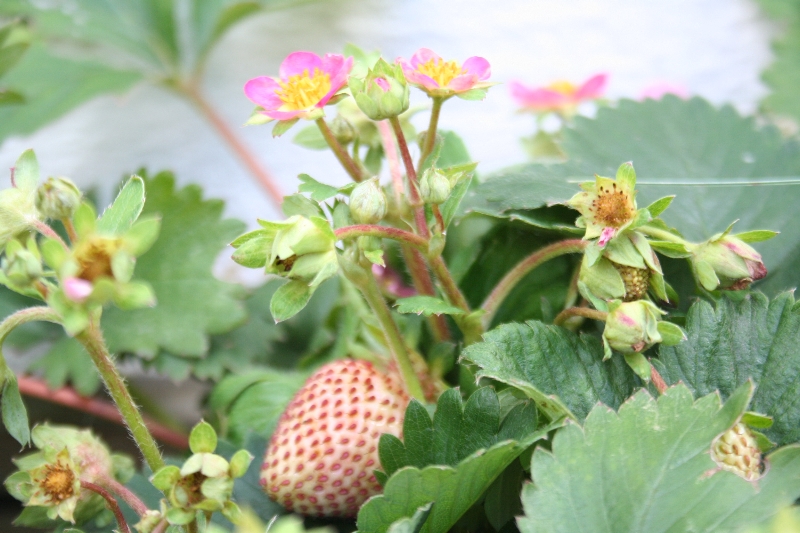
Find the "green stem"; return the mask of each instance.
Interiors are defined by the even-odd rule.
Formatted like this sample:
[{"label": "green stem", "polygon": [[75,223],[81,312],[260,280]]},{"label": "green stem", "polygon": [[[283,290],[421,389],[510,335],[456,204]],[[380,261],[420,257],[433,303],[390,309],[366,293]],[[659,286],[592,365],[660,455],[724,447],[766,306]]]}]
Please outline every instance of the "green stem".
[{"label": "green stem", "polygon": [[440,286],[448,301],[453,305],[464,311],[466,315],[453,317],[457,324],[464,334],[466,344],[471,344],[480,340],[482,334],[484,329],[480,320],[475,320],[470,317],[471,311],[469,305],[450,272],[441,256],[429,257],[431,268],[439,282]]},{"label": "green stem", "polygon": [[558,314],[554,320],[554,325],[563,325],[565,321],[572,317],[577,316],[588,318],[600,321],[605,321],[608,313],[585,307],[572,307],[565,310]]},{"label": "green stem", "polygon": [[407,231],[391,227],[375,225],[362,224],[343,227],[334,231],[336,238],[342,240],[356,238],[362,236],[368,236],[392,239],[412,246],[422,251],[427,252],[428,248],[428,241],[417,235]]},{"label": "green stem", "polygon": [[398,327],[391,315],[391,311],[383,297],[373,275],[369,272],[365,277],[364,282],[357,285],[381,325],[388,344],[405,384],[407,392],[413,397],[424,403],[425,397],[420,382],[414,371],[404,342]]},{"label": "green stem", "polygon": [[70,218],[62,218],[61,221],[65,229],[70,240],[73,245],[78,241],[78,236],[73,223]]},{"label": "green stem", "polygon": [[5,318],[0,325],[0,381],[3,381],[7,367],[5,360],[2,354],[2,345],[9,334],[17,327],[26,323],[34,321],[44,321],[56,323],[60,323],[60,316],[48,306],[38,306],[36,307],[31,307],[20,310]]},{"label": "green stem", "polygon": [[690,243],[684,239],[668,231],[647,225],[637,228],[638,231],[662,241],[672,242],[686,245]]},{"label": "green stem", "polygon": [[65,250],[70,251],[69,247],[59,235],[52,228],[42,221],[37,220],[32,223],[33,227],[41,234],[58,242]]},{"label": "green stem", "polygon": [[327,143],[340,163],[355,182],[360,182],[367,177],[359,166],[347,152],[343,146],[339,142],[322,117],[315,121]]},{"label": "green stem", "polygon": [[557,242],[536,251],[521,261],[505,275],[486,298],[481,306],[485,313],[482,318],[484,327],[488,327],[503,301],[518,283],[529,273],[547,261],[565,254],[582,252],[589,242],[578,239],[572,239]]},{"label": "green stem", "polygon": [[397,139],[401,155],[409,182],[409,187],[410,203],[414,211],[415,220],[417,231],[421,236],[427,239],[430,235],[425,214],[424,205],[419,195],[417,177],[411,157],[407,142],[404,135],[398,117],[392,117],[389,120]]},{"label": "green stem", "polygon": [[93,321],[87,329],[75,337],[84,346],[95,364],[110,394],[121,414],[144,458],[151,470],[155,472],[162,468],[165,464],[155,440],[148,430],[141,415],[112,360],[96,321]]},{"label": "green stem", "polygon": [[418,167],[421,170],[427,158],[432,152],[434,148],[441,108],[445,99],[440,97],[432,97],[433,102],[428,129],[425,135],[425,140],[419,160]]}]

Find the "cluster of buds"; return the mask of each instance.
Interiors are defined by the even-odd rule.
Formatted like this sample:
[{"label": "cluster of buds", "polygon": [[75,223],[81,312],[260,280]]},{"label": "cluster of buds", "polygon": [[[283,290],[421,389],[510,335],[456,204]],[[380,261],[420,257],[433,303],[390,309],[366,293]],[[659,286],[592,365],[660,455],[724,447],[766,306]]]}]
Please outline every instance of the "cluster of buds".
[{"label": "cluster of buds", "polygon": [[0,261],[0,282],[18,292],[23,293],[33,288],[36,283],[40,281],[44,273],[41,254],[34,236],[30,234],[25,245],[18,240],[11,240],[6,244],[4,257]]},{"label": "cluster of buds", "polygon": [[47,517],[52,520],[58,518],[74,523],[95,515],[104,504],[99,495],[81,488],[81,482],[94,483],[103,486],[110,480],[125,482],[132,476],[134,469],[132,461],[126,456],[112,455],[106,446],[88,430],[80,430],[66,426],[39,425],[32,430],[32,440],[38,451],[13,460],[19,470],[6,479],[5,486],[9,493],[29,508],[43,508]]},{"label": "cluster of buds", "polygon": [[[167,494],[168,498],[161,515],[172,525],[185,525],[195,520],[198,510],[209,513],[218,511],[235,524],[241,515],[240,509],[231,499],[235,479],[245,475],[253,456],[245,450],[239,450],[228,461],[221,456],[213,453],[217,445],[217,436],[212,426],[202,420],[190,433],[189,442],[192,454],[181,467],[173,465],[165,466],[153,474],[151,481],[154,486]],[[156,522],[154,513],[148,522]]]}]

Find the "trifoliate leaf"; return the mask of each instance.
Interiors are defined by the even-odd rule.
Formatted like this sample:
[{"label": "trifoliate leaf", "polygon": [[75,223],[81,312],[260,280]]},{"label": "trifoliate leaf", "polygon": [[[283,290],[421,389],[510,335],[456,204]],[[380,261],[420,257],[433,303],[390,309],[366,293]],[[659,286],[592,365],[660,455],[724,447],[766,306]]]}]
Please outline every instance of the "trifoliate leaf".
[{"label": "trifoliate leaf", "polygon": [[536,402],[541,410],[552,419],[567,416],[581,421],[597,402],[616,407],[629,397],[639,382],[621,357],[614,357],[603,363],[603,347],[598,339],[587,335],[579,336],[561,327],[545,325],[537,320],[524,323],[505,324],[484,334],[484,341],[467,347],[460,357],[479,366],[476,377],[489,377],[519,389]]},{"label": "trifoliate leaf", "polygon": [[503,440],[522,440],[536,430],[537,420],[536,408],[532,402],[523,402],[514,407],[505,418],[501,418],[501,406],[497,395],[492,387],[483,387],[472,393],[464,406],[459,389],[449,389],[440,396],[432,422],[426,409],[416,400],[412,400],[406,411],[403,430],[403,441],[389,434],[382,434],[379,443],[379,454],[384,471],[389,476],[404,466],[424,467],[430,465],[455,465],[478,450],[488,448]]},{"label": "trifoliate leaf", "polygon": [[529,435],[522,441],[502,441],[485,450],[474,453],[453,467],[449,466],[433,465],[420,469],[411,466],[400,469],[386,483],[383,494],[372,498],[360,509],[357,522],[359,530],[380,533],[387,531],[391,524],[404,517],[412,517],[419,507],[434,501],[430,514],[421,531],[427,533],[446,533],[457,521],[481,496],[506,467],[531,445],[546,436],[548,432],[564,424],[562,419]]},{"label": "trifoliate leaf", "polygon": [[736,531],[768,519],[800,495],[800,447],[786,447],[768,456],[770,467],[757,483],[751,483],[731,472],[720,470],[709,454],[713,439],[733,425],[745,410],[752,390],[752,384],[746,384],[735,391],[723,407],[717,394],[711,394],[694,401],[691,391],[682,385],[672,387],[656,401],[645,391],[641,391],[621,406],[618,414],[605,406],[596,406],[587,416],[584,426],[570,425],[556,433],[551,452],[539,448],[534,453],[532,463],[532,482],[523,489],[524,518],[518,520],[522,533],[581,531],[590,523],[592,532],[605,533],[644,531],[653,533],[694,531],[718,533]]},{"label": "trifoliate leaf", "polygon": [[423,314],[426,316],[446,314],[451,315],[457,315],[464,314],[465,311],[449,304],[443,300],[432,296],[419,295],[396,300],[395,304],[397,312],[403,314]]},{"label": "trifoliate leaf", "polygon": [[768,438],[781,445],[800,441],[800,384],[797,379],[800,372],[800,304],[796,303],[791,293],[785,293],[770,301],[761,293],[751,292],[743,294],[730,294],[720,299],[714,306],[704,301],[697,302],[689,309],[684,330],[689,339],[675,346],[662,346],[659,350],[662,374],[667,383],[685,382],[698,396],[717,391],[725,398],[749,378],[757,384],[751,407],[752,411],[774,416],[773,427],[762,429]]},{"label": "trifoliate leaf", "polygon": [[103,315],[103,329],[111,349],[116,352],[132,352],[150,359],[162,349],[179,356],[200,357],[209,349],[209,335],[228,331],[244,320],[246,315],[241,300],[244,291],[238,286],[217,280],[211,273],[212,266],[218,255],[235,236],[241,233],[243,226],[239,221],[221,218],[223,205],[219,200],[202,200],[200,188],[192,185],[176,191],[173,175],[164,172],[145,180],[147,197],[143,214],[161,214],[161,233],[152,248],[138,259],[134,277],[150,284],[154,290],[158,302],[156,307],[126,311],[110,307]]}]

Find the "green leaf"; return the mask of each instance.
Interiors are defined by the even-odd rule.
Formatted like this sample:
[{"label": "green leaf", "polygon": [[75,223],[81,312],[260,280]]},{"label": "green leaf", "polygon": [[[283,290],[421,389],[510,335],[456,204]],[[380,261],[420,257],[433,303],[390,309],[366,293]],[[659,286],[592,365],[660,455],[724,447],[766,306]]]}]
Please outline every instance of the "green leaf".
[{"label": "green leaf", "polygon": [[449,389],[440,396],[432,421],[425,408],[414,399],[408,406],[404,420],[403,442],[392,435],[382,434],[379,443],[379,455],[386,474],[391,476],[402,467],[409,466],[420,468],[430,465],[455,465],[480,449],[486,449],[503,440],[523,440],[536,430],[537,420],[536,409],[532,402],[523,402],[516,405],[505,417],[501,417],[501,406],[497,395],[492,387],[482,387],[471,394],[466,404],[462,406],[461,393],[458,389]]},{"label": "green leaf", "polygon": [[272,135],[274,139],[281,136],[294,126],[298,122],[299,118],[292,118],[294,119],[282,120],[278,120],[275,124],[272,130]]},{"label": "green leaf", "polygon": [[523,323],[506,324],[484,334],[484,342],[473,344],[463,351],[461,357],[479,367],[475,378],[489,377],[519,389],[536,402],[540,409],[551,419],[567,416],[581,421],[596,403],[600,402],[616,408],[632,393],[638,382],[621,357],[615,357],[603,363],[603,347],[597,338],[586,335],[580,337],[564,328],[549,326],[537,321]]},{"label": "green leaf", "polygon": [[306,174],[300,174],[298,177],[302,183],[298,188],[299,192],[309,193],[312,200],[319,202],[323,201],[336,195],[339,193],[339,189],[335,187],[321,183],[310,176]]},{"label": "green leaf", "polygon": [[523,451],[535,442],[546,437],[548,432],[564,424],[562,419],[532,434],[521,441],[502,441],[485,450],[474,453],[455,466],[430,465],[422,469],[408,466],[399,470],[387,481],[383,494],[372,498],[363,505],[358,515],[357,524],[359,530],[380,533],[387,531],[391,524],[404,517],[412,517],[418,508],[431,502],[435,502],[421,531],[427,533],[443,533],[449,530],[472,505],[477,502],[486,490],[511,462],[515,460]]},{"label": "green leaf", "polygon": [[667,209],[674,199],[676,197],[673,195],[671,196],[666,196],[652,202],[647,208],[648,211],[653,218],[657,217]]},{"label": "green leaf", "polygon": [[74,339],[69,337],[62,337],[49,349],[45,355],[31,364],[28,369],[42,371],[50,389],[56,390],[69,383],[82,395],[88,397],[93,395],[100,389],[101,381],[95,367],[82,345]]},{"label": "green leaf", "polygon": [[292,280],[278,288],[273,296],[270,305],[270,311],[273,317],[276,322],[281,322],[294,316],[306,306],[310,299],[315,289],[302,281]]},{"label": "green leaf", "polygon": [[301,215],[307,218],[316,217],[324,217],[324,213],[317,202],[306,197],[301,194],[295,194],[284,197],[281,207],[283,212],[286,217],[290,217],[294,215]]},{"label": "green leaf", "polygon": [[432,296],[420,295],[398,299],[395,301],[396,311],[402,314],[423,314],[426,316],[447,314],[450,315],[457,315],[464,314],[463,310],[449,304],[443,300]]},{"label": "green leaf", "polygon": [[429,503],[418,508],[412,517],[408,517],[402,518],[391,524],[388,529],[388,533],[419,533],[430,513],[433,503]]},{"label": "green leaf", "polygon": [[474,89],[461,93],[457,93],[456,96],[464,100],[472,101],[476,101],[485,100],[487,93],[487,89]]},{"label": "green leaf", "polygon": [[145,185],[141,177],[133,175],[125,184],[114,201],[102,214],[97,222],[97,230],[108,235],[121,235],[131,228],[141,213],[145,203]]},{"label": "green leaf", "polygon": [[739,239],[745,242],[750,243],[760,242],[768,240],[778,236],[779,232],[772,231],[768,230],[755,230],[746,232],[734,235]]},{"label": "green leaf", "polygon": [[791,293],[785,293],[770,301],[760,293],[728,294],[719,300],[715,307],[704,301],[696,302],[688,311],[685,329],[688,340],[671,347],[664,346],[659,349],[659,360],[663,366],[662,375],[667,383],[682,381],[699,396],[717,391],[725,398],[749,378],[758,385],[750,409],[774,417],[774,424],[763,432],[772,440],[781,445],[800,441],[800,384],[796,378],[800,371],[800,304],[796,303]]},{"label": "green leaf", "polygon": [[327,150],[329,147],[325,139],[320,132],[319,128],[316,124],[312,124],[300,130],[293,139],[293,142],[298,145],[313,150]]},{"label": "green leaf", "polygon": [[157,307],[124,311],[111,307],[104,312],[102,323],[107,340],[113,352],[131,352],[150,359],[161,350],[184,357],[200,357],[209,349],[209,335],[227,332],[242,322],[246,315],[240,300],[245,295],[239,286],[217,280],[211,273],[212,266],[218,255],[232,239],[242,232],[243,224],[236,220],[222,219],[223,203],[217,200],[202,200],[200,187],[189,186],[176,191],[172,174],[164,172],[145,180],[147,196],[142,215],[161,214],[161,231],[155,243],[146,254],[138,258],[134,278],[150,283],[158,301]]},{"label": "green leaf", "polygon": [[2,390],[1,408],[3,423],[8,433],[24,447],[30,443],[30,428],[26,409],[21,397],[16,377],[11,370],[7,369]]},{"label": "green leaf", "polygon": [[14,185],[19,189],[28,191],[36,189],[39,184],[40,176],[39,164],[35,152],[31,149],[26,149],[19,157],[16,161],[13,168],[14,170],[13,177]]},{"label": "green leaf", "polygon": [[595,407],[587,417],[583,428],[571,424],[556,434],[551,452],[537,448],[532,459],[532,483],[523,488],[524,517],[518,521],[522,533],[579,531],[591,523],[591,531],[600,533],[646,531],[650,533],[687,531],[704,532],[740,531],[745,527],[768,519],[800,495],[800,447],[785,447],[767,457],[771,466],[757,483],[751,483],[730,472],[718,470],[708,451],[714,438],[730,427],[745,410],[752,386],[743,386],[721,407],[719,395],[711,394],[694,401],[691,393],[684,385],[677,385],[655,400],[645,391],[641,391],[623,405],[617,414],[603,405]]}]

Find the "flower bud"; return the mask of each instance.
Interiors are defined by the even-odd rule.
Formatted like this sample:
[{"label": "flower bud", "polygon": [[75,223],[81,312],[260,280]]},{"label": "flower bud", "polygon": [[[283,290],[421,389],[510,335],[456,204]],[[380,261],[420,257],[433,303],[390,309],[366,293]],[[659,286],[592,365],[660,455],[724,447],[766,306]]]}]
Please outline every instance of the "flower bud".
[{"label": "flower bud", "polygon": [[38,187],[35,198],[35,203],[37,210],[46,218],[55,219],[59,219],[71,218],[77,208],[80,204],[82,195],[80,191],[72,181],[65,177],[49,177],[45,182]]},{"label": "flower bud", "polygon": [[351,143],[356,137],[356,131],[352,124],[339,113],[331,122],[329,127],[334,136],[340,144],[345,146]]},{"label": "flower bud", "polygon": [[610,305],[603,336],[604,345],[625,354],[641,352],[654,344],[663,341],[658,329],[659,315],[665,314],[651,302],[644,300],[619,303]]},{"label": "flower bud", "polygon": [[747,288],[753,281],[761,279],[766,276],[767,271],[760,254],[742,240],[730,235],[724,235],[719,238],[713,238],[706,242],[692,248],[692,266],[698,280],[703,287],[708,290],[724,289],[739,290]]},{"label": "flower bud", "polygon": [[27,248],[23,248],[19,241],[13,240],[8,243],[5,250],[5,256],[0,263],[0,268],[8,280],[17,287],[24,288],[29,287],[43,275],[42,260],[37,248],[35,238],[29,239]]},{"label": "flower bud", "polygon": [[335,248],[335,237],[327,221],[319,218],[309,219],[296,214],[283,222],[267,224],[276,230],[273,237],[266,267],[267,272],[291,279],[303,281],[312,286],[316,286],[336,273],[338,266]]},{"label": "flower bud", "polygon": [[359,183],[352,191],[349,204],[352,217],[358,224],[374,224],[380,221],[386,215],[387,209],[387,199],[383,190],[380,186],[377,178],[373,178],[366,181]]},{"label": "flower bud", "polygon": [[409,106],[409,89],[408,84],[400,66],[388,63],[380,58],[364,79],[350,78],[349,85],[354,98],[360,109],[372,120],[382,120],[398,116],[407,110]]},{"label": "flower bud", "polygon": [[451,185],[448,176],[438,169],[430,168],[423,173],[419,186],[420,194],[425,203],[436,204],[441,204],[445,202],[449,196],[451,191]]}]

